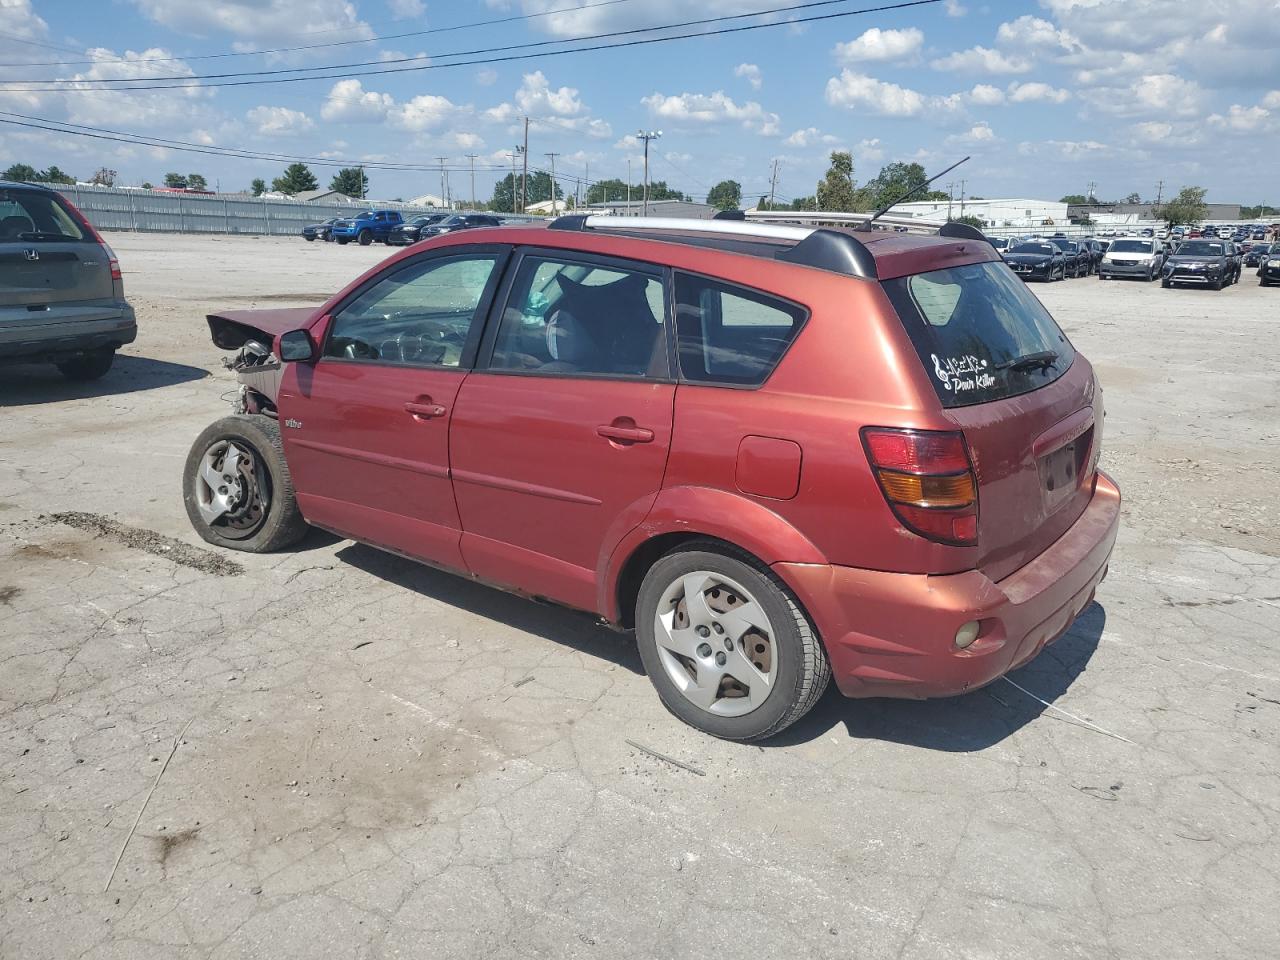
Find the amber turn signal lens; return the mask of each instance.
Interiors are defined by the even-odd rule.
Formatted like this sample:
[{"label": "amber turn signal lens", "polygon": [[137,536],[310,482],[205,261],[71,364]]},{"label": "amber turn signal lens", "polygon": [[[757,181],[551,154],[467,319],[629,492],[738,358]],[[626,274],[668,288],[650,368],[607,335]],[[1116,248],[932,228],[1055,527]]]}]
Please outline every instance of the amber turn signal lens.
[{"label": "amber turn signal lens", "polygon": [[897,503],[923,507],[962,507],[973,503],[976,497],[972,474],[968,472],[949,476],[923,476],[900,473],[888,470],[880,470],[879,474],[882,485],[889,499]]}]

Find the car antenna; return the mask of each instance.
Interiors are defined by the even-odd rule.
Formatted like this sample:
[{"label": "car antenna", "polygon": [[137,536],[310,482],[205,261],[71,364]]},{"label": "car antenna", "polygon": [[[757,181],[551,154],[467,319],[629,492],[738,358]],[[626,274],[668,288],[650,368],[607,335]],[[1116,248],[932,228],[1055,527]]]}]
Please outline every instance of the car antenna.
[{"label": "car antenna", "polygon": [[878,210],[864,223],[855,228],[860,231],[870,231],[874,222],[898,204],[906,200],[970,159],[970,156],[966,156],[937,174],[913,187],[906,192]]}]

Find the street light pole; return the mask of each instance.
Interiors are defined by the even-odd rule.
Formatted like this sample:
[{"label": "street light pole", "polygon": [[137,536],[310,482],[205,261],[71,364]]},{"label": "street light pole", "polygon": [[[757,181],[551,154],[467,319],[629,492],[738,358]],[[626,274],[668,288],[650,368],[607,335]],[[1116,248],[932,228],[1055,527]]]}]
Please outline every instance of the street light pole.
[{"label": "street light pole", "polygon": [[474,211],[477,206],[475,188],[475,180],[474,175],[475,171],[474,162],[478,155],[473,154],[469,154],[470,168],[471,198],[471,206]]},{"label": "street light pole", "polygon": [[550,160],[551,192],[551,212],[553,216],[557,213],[556,200],[555,157],[561,154],[554,152],[549,152],[545,154]]},{"label": "street light pole", "polygon": [[647,217],[649,200],[649,150],[650,142],[661,137],[662,131],[642,131],[637,132],[637,138],[644,142],[644,176],[643,199],[643,214]]}]

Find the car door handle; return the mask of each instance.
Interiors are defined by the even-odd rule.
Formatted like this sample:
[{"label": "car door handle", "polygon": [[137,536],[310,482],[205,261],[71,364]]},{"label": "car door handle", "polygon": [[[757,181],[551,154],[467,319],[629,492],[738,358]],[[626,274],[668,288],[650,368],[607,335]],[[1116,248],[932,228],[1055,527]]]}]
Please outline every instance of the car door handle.
[{"label": "car door handle", "polygon": [[597,426],[596,431],[600,437],[623,443],[648,443],[654,441],[654,432],[646,428],[634,426],[626,426],[611,424]]},{"label": "car door handle", "polygon": [[445,416],[446,410],[444,406],[430,402],[429,397],[425,402],[417,401],[409,401],[404,404],[404,409],[415,417],[415,419],[424,420]]}]

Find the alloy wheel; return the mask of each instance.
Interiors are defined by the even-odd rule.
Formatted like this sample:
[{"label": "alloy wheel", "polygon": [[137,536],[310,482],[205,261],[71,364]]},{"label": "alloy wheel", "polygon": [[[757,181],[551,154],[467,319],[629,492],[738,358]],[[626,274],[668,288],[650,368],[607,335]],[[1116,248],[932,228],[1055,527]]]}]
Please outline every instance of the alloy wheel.
[{"label": "alloy wheel", "polygon": [[662,594],[655,617],[654,632],[659,658],[669,679],[687,700],[711,714],[728,717],[745,716],[765,702],[777,681],[778,661],[774,629],[763,607],[741,584],[721,574],[696,570],[672,582]]}]

